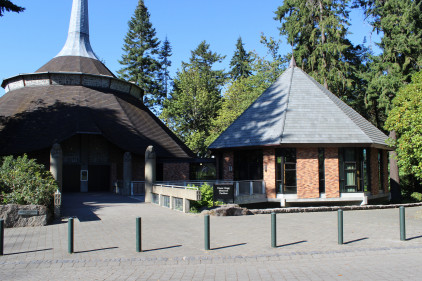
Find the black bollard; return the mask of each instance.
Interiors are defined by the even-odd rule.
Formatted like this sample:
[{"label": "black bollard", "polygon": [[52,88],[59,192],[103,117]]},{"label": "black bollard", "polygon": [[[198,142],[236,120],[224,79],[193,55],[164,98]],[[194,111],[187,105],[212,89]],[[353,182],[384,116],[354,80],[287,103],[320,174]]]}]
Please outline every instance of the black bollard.
[{"label": "black bollard", "polygon": [[142,228],[141,221],[141,217],[137,217],[136,220],[136,251],[138,252],[142,252],[142,233],[141,235]]},{"label": "black bollard", "polygon": [[73,218],[69,218],[68,223],[68,253],[72,254],[73,252],[74,254],[74,220]]}]

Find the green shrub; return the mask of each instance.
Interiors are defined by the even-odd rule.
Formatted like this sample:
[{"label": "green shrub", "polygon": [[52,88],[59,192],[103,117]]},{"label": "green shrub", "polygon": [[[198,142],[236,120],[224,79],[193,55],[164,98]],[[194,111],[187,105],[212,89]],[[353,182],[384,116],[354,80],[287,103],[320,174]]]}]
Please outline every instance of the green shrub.
[{"label": "green shrub", "polygon": [[422,193],[417,192],[413,192],[411,195],[411,198],[419,202],[421,202],[422,200]]},{"label": "green shrub", "polygon": [[199,188],[199,189],[201,193],[201,200],[197,201],[194,201],[191,207],[191,212],[199,212],[199,209],[204,207],[209,208],[213,207],[214,204],[214,206],[218,206],[223,204],[225,203],[217,201],[213,203],[213,187],[206,183],[200,187]]},{"label": "green shrub", "polygon": [[57,184],[50,172],[45,170],[44,166],[37,163],[32,159],[28,159],[27,155],[16,157],[10,156],[4,157],[0,170],[0,178],[1,204],[29,204],[42,205],[50,207],[53,202],[54,192],[58,189]]}]

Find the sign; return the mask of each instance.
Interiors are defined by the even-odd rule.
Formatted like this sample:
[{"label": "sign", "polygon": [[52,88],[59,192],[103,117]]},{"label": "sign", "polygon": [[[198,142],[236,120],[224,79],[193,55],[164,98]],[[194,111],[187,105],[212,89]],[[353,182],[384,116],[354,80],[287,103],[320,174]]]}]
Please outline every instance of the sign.
[{"label": "sign", "polygon": [[234,184],[214,184],[213,192],[213,196],[214,202],[219,201],[227,203],[234,203],[235,200],[234,195],[235,195],[234,188]]},{"label": "sign", "polygon": [[39,214],[38,210],[18,210],[18,215],[23,216],[38,216]]}]

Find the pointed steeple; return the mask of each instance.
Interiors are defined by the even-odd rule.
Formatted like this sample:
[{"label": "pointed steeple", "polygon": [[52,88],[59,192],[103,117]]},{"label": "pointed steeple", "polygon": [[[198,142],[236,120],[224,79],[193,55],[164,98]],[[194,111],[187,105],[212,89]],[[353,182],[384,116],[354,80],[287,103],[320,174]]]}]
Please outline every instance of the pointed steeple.
[{"label": "pointed steeple", "polygon": [[289,67],[290,68],[296,67],[296,64],[293,53],[292,52],[292,56]]},{"label": "pointed steeple", "polygon": [[65,56],[75,56],[86,57],[98,60],[97,56],[94,53],[90,44],[89,35],[88,5],[88,0],[73,0],[73,3],[70,21],[68,35],[67,40],[63,48],[60,52],[56,57]]}]

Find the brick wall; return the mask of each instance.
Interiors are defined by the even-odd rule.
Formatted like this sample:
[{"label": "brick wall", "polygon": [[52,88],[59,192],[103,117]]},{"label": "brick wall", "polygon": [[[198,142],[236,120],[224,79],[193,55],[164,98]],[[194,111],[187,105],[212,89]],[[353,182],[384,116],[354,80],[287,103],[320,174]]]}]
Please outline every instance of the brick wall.
[{"label": "brick wall", "polygon": [[336,198],[340,197],[339,171],[338,148],[330,147],[332,148],[325,148],[325,193],[327,198]]},{"label": "brick wall", "polygon": [[[264,164],[263,173],[263,180],[265,181],[266,191],[267,198],[276,198],[276,163],[275,150],[274,148],[270,148],[268,149],[264,149],[263,152],[263,166]],[[267,167],[266,171],[265,167]]]},{"label": "brick wall", "polygon": [[[228,152],[224,152],[222,156],[223,158],[223,179],[226,180],[233,180],[234,178],[233,170],[234,162],[234,153],[231,151],[226,151]],[[230,172],[229,166],[231,166],[231,170]]]},{"label": "brick wall", "polygon": [[318,148],[297,148],[297,166],[296,170],[297,176],[297,198],[319,198],[319,184],[318,161]]},{"label": "brick wall", "polygon": [[386,193],[389,192],[389,175],[388,170],[389,154],[387,150],[383,150],[383,171],[384,177],[383,182],[384,186],[384,190]]},{"label": "brick wall", "polygon": [[189,180],[189,163],[163,163],[163,180],[166,181],[178,181]]},{"label": "brick wall", "polygon": [[373,195],[377,195],[379,192],[379,185],[378,187],[379,182],[379,178],[378,159],[378,149],[372,148],[371,148],[370,156],[370,160],[371,180],[371,192]]}]

